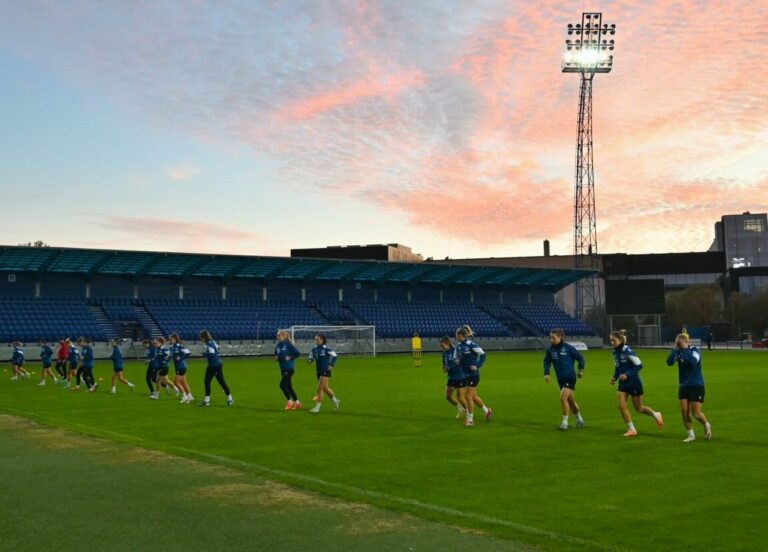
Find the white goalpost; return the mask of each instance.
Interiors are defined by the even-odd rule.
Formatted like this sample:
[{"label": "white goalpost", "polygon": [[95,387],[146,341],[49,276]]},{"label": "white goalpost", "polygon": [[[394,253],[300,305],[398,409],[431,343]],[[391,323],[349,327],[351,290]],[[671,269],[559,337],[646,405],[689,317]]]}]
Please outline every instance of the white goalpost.
[{"label": "white goalpost", "polygon": [[289,330],[292,341],[307,346],[313,343],[314,337],[321,332],[326,335],[329,346],[339,354],[357,356],[376,356],[376,335],[375,326],[369,325],[346,326],[320,325],[291,326]]},{"label": "white goalpost", "polygon": [[637,327],[637,331],[638,345],[643,346],[656,346],[661,345],[660,325],[654,324],[639,325]]}]

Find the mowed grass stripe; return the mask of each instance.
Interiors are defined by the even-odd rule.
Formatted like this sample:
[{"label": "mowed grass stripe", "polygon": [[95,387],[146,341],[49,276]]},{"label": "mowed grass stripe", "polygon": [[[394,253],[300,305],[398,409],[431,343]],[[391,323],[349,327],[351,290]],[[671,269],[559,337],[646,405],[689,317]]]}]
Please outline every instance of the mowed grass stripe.
[{"label": "mowed grass stripe", "polygon": [[340,491],[345,495],[373,499],[387,503],[399,504],[454,518],[462,518],[488,525],[494,525],[508,528],[518,531],[559,541],[587,546],[594,549],[609,550],[622,550],[614,547],[602,545],[595,542],[524,525],[507,520],[494,518],[471,512],[463,511],[410,499],[406,499],[382,493],[347,485],[327,481],[314,477],[282,470],[274,469],[252,463],[231,460],[231,459],[188,449],[177,449],[182,453],[195,457],[203,458],[223,465],[247,468],[283,479],[287,479],[293,481],[310,483],[326,489]]},{"label": "mowed grass stripe", "polygon": [[361,504],[351,503],[300,490],[243,471],[199,461],[48,428],[23,419],[0,414],[0,469],[3,474],[3,492],[0,496],[2,551],[7,552],[98,550],[108,552],[144,550],[182,551],[190,550],[273,551],[392,551],[465,550],[476,545],[491,551],[534,551],[523,543],[502,540],[477,532],[470,532]]},{"label": "mowed grass stripe", "polygon": [[[556,431],[560,416],[556,383],[543,384],[540,353],[490,353],[479,392],[496,411],[495,421],[466,431],[442,397],[444,381],[437,356],[427,356],[424,368],[414,369],[407,357],[394,356],[371,359],[341,359],[332,383],[342,400],[341,410],[333,413],[327,404],[317,417],[304,412],[283,412],[276,366],[267,359],[227,359],[227,377],[238,402],[232,410],[225,407],[220,391],[214,388],[214,406],[209,409],[182,406],[164,396],[156,403],[122,390],[116,397],[99,392],[85,397],[58,389],[0,383],[0,392],[15,390],[2,405],[32,413],[45,422],[97,432],[101,429],[143,439],[142,445],[163,450],[185,449],[394,497],[404,502],[387,504],[425,517],[440,518],[405,502],[412,501],[496,519],[607,546],[629,549],[693,546],[708,550],[725,535],[737,536],[743,549],[758,549],[757,530],[761,517],[750,505],[759,501],[768,479],[760,461],[768,442],[756,429],[765,415],[762,394],[767,379],[763,365],[767,357],[757,352],[715,352],[703,355],[708,397],[705,408],[715,427],[715,441],[683,445],[676,396],[676,369],[664,366],[665,351],[642,351],[647,402],[665,414],[666,430],[658,434],[651,418],[635,416],[641,436],[629,441],[621,437],[624,428],[615,405],[615,389],[608,384],[613,367],[609,351],[588,352],[587,376],[576,390],[588,424],[583,430]],[[314,371],[301,364],[294,382],[306,405],[314,389]],[[542,544],[550,541],[511,528],[487,525],[496,534]],[[202,365],[196,361],[190,371],[194,389],[199,397]],[[737,498],[715,518],[708,519],[723,495]],[[344,496],[347,492],[293,480],[301,486]],[[455,522],[469,527],[484,526],[482,522],[455,515]],[[144,369],[135,363],[128,367],[129,376],[140,381]],[[110,375],[108,367],[101,363],[96,375]]]}]

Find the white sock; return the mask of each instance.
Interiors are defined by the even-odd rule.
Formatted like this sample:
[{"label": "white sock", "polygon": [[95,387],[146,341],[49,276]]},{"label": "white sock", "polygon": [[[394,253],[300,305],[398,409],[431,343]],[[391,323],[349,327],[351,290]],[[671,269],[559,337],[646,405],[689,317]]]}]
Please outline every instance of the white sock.
[{"label": "white sock", "polygon": [[654,411],[653,415],[656,420],[658,420],[660,416],[660,413],[658,411]]},{"label": "white sock", "polygon": [[114,393],[116,392],[116,387],[114,386],[111,387],[111,392]]},{"label": "white sock", "polygon": [[190,401],[193,400],[194,400],[194,398],[192,394],[190,393],[187,395]]},{"label": "white sock", "polygon": [[467,417],[469,420],[473,420],[473,413],[469,413],[468,411],[467,416]]},{"label": "white sock", "polygon": [[204,401],[206,403],[210,403],[210,396],[205,396]]},{"label": "white sock", "polygon": [[133,383],[129,382],[127,382],[127,386],[131,388],[135,387],[135,385]]},{"label": "white sock", "polygon": [[584,421],[582,416],[580,412],[576,414],[576,417],[579,422],[583,422]]},{"label": "white sock", "polygon": [[688,432],[688,436],[691,437],[695,437],[695,434],[694,429],[689,429]]},{"label": "white sock", "polygon": [[635,430],[635,426],[634,426],[633,422],[629,422],[627,425],[629,430]]},{"label": "white sock", "polygon": [[231,401],[232,399],[233,401],[233,398],[231,394],[230,393],[227,397],[227,399]]},{"label": "white sock", "polygon": [[460,404],[458,404],[457,407],[458,412],[463,412],[465,410],[464,407]]},{"label": "white sock", "polygon": [[486,415],[489,411],[489,408],[487,406],[483,405],[482,408],[483,411]]},{"label": "white sock", "polygon": [[562,420],[562,424],[564,425],[568,425],[569,420],[569,416],[568,415],[564,415]]}]

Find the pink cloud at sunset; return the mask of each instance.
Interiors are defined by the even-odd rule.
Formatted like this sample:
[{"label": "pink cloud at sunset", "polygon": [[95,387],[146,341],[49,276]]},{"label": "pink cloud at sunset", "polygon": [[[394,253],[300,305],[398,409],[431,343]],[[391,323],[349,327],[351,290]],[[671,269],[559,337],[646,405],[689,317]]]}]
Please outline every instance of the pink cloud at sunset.
[{"label": "pink cloud at sunset", "polygon": [[[257,234],[233,228],[227,225],[198,222],[188,222],[176,219],[167,219],[161,220],[145,217],[121,216],[109,216],[99,221],[99,226],[106,230],[113,231],[122,236],[122,244],[126,239],[133,243],[150,243],[155,244],[151,249],[157,249],[158,244],[163,249],[174,249],[165,244],[171,244],[183,251],[194,251],[214,253],[221,253],[221,243],[234,245],[229,250],[237,251],[240,245],[247,246],[262,245],[264,241],[263,237]],[[106,245],[99,241],[92,245],[104,247]],[[244,247],[241,252],[247,251]]]},{"label": "pink cloud at sunset", "polygon": [[338,108],[379,97],[385,97],[391,101],[403,90],[424,84],[425,76],[415,70],[397,75],[386,75],[380,80],[363,79],[340,87],[336,90],[304,100],[294,105],[286,106],[278,115],[278,119],[282,119],[287,123],[305,120]]},{"label": "pink cloud at sunset", "polygon": [[[560,252],[567,253],[571,238],[578,76],[560,73],[566,24],[579,18],[582,3],[469,1],[457,3],[350,2],[335,2],[185,4],[176,10],[161,4],[134,4],[124,7],[66,7],[44,2],[6,8],[3,46],[42,64],[163,126],[221,148],[246,149],[279,165],[278,186],[300,195],[305,190],[322,190],[329,196],[353,197],[381,213],[381,240],[386,240],[386,228],[400,220],[441,240],[468,242],[482,255],[483,248],[504,248],[512,254],[536,253],[543,238],[563,244]],[[701,251],[710,245],[713,223],[724,214],[768,210],[768,85],[761,54],[768,35],[768,5],[762,2],[719,1],[706,3],[627,0],[586,4],[586,10],[602,10],[606,21],[617,24],[614,72],[594,79],[594,114],[598,231],[601,251]]]}]

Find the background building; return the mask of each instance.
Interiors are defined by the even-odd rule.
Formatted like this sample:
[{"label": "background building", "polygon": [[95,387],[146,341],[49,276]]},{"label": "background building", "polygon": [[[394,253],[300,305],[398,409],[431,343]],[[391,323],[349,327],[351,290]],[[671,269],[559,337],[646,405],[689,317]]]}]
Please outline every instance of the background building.
[{"label": "background building", "polygon": [[422,262],[424,257],[413,252],[411,248],[397,243],[389,244],[333,246],[322,248],[291,249],[291,257],[298,258],[353,260],[368,260],[402,262]]},{"label": "background building", "polygon": [[749,294],[768,287],[768,216],[764,213],[753,214],[746,212],[740,215],[725,215],[715,225],[715,238],[709,250],[721,252],[729,275],[728,284],[729,290]]}]

